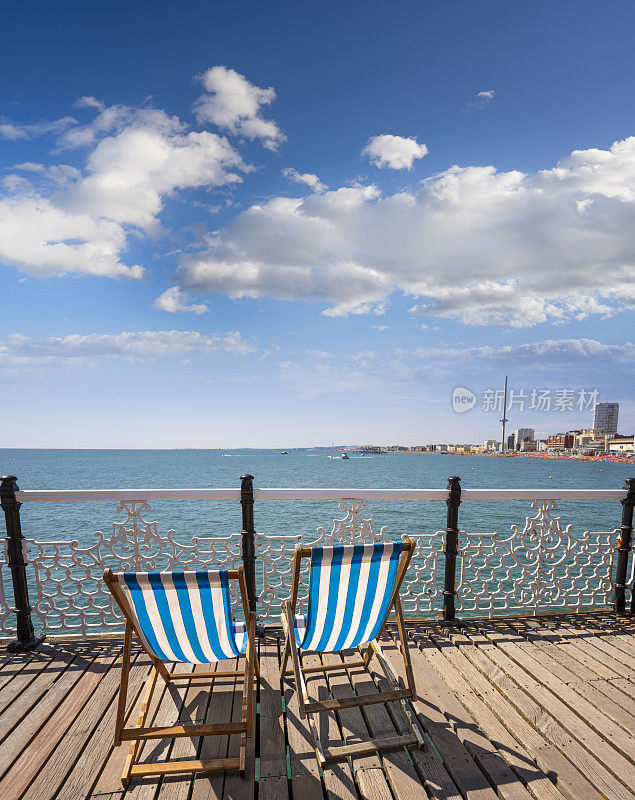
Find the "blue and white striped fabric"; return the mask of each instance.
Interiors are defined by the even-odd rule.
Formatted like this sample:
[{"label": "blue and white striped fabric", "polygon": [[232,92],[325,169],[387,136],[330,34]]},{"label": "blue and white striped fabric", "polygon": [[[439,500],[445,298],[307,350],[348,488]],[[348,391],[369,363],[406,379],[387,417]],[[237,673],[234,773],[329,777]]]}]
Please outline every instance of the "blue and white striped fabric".
[{"label": "blue and white striped fabric", "polygon": [[403,547],[401,542],[314,548],[311,555],[308,612],[306,616],[298,615],[294,621],[296,642],[299,648],[319,652],[332,652],[354,647],[372,640],[378,633],[388,613],[388,605],[394,590],[398,566]]},{"label": "blue and white striped fabric", "polygon": [[183,571],[136,573],[124,572],[117,575],[118,581],[129,603],[137,628],[146,647],[160,660],[199,664],[210,663],[244,654],[247,642],[246,623],[235,623],[232,616],[227,570],[214,571]]}]

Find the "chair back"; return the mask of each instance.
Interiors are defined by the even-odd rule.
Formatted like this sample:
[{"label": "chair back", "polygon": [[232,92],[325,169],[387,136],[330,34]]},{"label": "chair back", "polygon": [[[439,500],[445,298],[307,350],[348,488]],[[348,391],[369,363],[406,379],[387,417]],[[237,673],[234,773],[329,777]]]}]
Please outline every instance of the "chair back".
[{"label": "chair back", "polygon": [[232,617],[228,570],[209,571],[124,572],[113,575],[129,605],[128,611],[132,624],[147,650],[163,662],[209,663],[241,655],[246,647],[246,625],[236,625]]},{"label": "chair back", "polygon": [[323,652],[333,652],[365,644],[377,636],[388,615],[397,580],[403,579],[403,570],[399,570],[402,554],[406,557],[404,541],[380,543],[311,548],[308,608],[304,633],[299,645],[302,649]]}]

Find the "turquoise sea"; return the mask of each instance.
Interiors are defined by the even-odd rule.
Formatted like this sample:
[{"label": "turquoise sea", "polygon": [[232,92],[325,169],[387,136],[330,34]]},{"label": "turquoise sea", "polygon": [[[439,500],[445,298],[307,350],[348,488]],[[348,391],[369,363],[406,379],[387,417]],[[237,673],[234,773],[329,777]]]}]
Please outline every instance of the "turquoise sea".
[{"label": "turquoise sea", "polygon": [[[17,476],[20,489],[239,488],[241,474],[254,474],[256,487],[359,488],[362,497],[364,488],[446,488],[448,476],[459,475],[464,488],[621,489],[626,478],[635,475],[634,465],[531,459],[396,453],[340,459],[329,458],[330,452],[315,451],[237,450],[0,450],[0,471]],[[103,531],[107,539],[112,534],[114,522],[124,521],[114,502],[23,503],[21,514],[24,536],[40,541],[76,540],[80,548],[96,543],[95,531]],[[175,540],[189,545],[192,537],[227,537],[241,531],[241,508],[238,500],[152,502],[144,520],[157,523],[161,536],[173,528]],[[301,534],[307,543],[314,539],[319,525],[330,531],[335,517],[343,517],[336,501],[255,501],[255,528],[262,538]],[[372,517],[376,531],[386,525],[390,539],[405,534],[424,535],[423,542],[446,527],[446,505],[443,500],[393,501],[371,501],[365,516]],[[506,538],[515,524],[522,530],[527,516],[534,516],[530,501],[465,500],[460,507],[459,526],[469,534],[489,534],[495,531]],[[563,527],[571,524],[577,537],[586,532],[613,531],[621,522],[620,500],[559,501],[558,505]],[[72,578],[62,564],[49,573],[40,596],[44,600],[58,579]],[[410,613],[439,612],[441,599],[439,594],[433,602],[411,600]],[[470,586],[478,589],[479,568],[485,563],[480,556],[465,563]],[[425,554],[418,560],[420,579],[425,581],[428,562]],[[55,592],[73,591],[73,580],[58,585]],[[93,587],[102,575],[97,565],[90,572]],[[556,569],[567,586],[566,562]],[[283,579],[278,595],[288,597],[288,582]],[[605,545],[593,558],[596,562],[607,557]],[[74,566],[71,574],[85,574],[85,568]],[[509,589],[513,586],[507,578],[498,588]],[[437,591],[442,585],[442,572],[436,576]],[[273,618],[278,599],[269,610],[268,618]],[[64,597],[57,597],[55,605],[68,603]],[[257,577],[257,590],[261,589],[263,577]],[[526,591],[521,584],[514,592]]]},{"label": "turquoise sea", "polygon": [[[446,488],[448,475],[460,475],[463,488],[621,489],[626,478],[635,475],[635,465],[516,458],[394,453],[341,460],[329,458],[325,451],[290,451],[287,456],[276,450],[13,450],[0,450],[1,474],[16,474],[21,489],[75,489],[239,487],[241,474],[254,474],[256,487]],[[75,539],[88,544],[96,529],[108,529],[116,518],[114,503],[25,503],[21,512],[24,536],[40,539]],[[159,522],[159,530],[175,529],[180,535],[220,536],[241,530],[240,506],[236,501],[153,502],[151,517]],[[318,525],[330,526],[338,508],[333,501],[260,501],[255,508],[256,529],[261,533],[313,533]],[[370,510],[377,524],[386,525],[393,534],[430,532],[445,528],[445,503],[441,501],[372,501]],[[531,510],[527,501],[465,501],[460,508],[460,526],[469,531],[507,532],[513,523],[522,525]],[[576,530],[607,530],[619,525],[621,510],[620,501],[570,501],[561,503],[563,523],[573,523]]]}]

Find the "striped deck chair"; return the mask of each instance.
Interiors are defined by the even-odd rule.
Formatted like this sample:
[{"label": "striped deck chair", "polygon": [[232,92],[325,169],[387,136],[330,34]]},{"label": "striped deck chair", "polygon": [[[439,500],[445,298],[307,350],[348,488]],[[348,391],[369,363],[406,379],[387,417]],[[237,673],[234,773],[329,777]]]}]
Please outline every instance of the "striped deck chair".
[{"label": "striped deck chair", "polygon": [[[285,637],[285,646],[281,670],[281,679],[293,674],[299,696],[300,717],[308,720],[318,761],[322,765],[328,760],[406,746],[422,746],[423,735],[408,702],[416,697],[415,684],[408,650],[399,591],[415,546],[412,538],[401,542],[306,548],[296,545],[291,598],[286,601],[282,621]],[[327,748],[321,744],[313,714],[376,703],[398,701],[409,733]],[[310,700],[305,681],[307,674],[362,667],[367,669],[375,655],[390,687],[390,691],[338,699]],[[404,660],[407,688],[400,685],[381,650],[378,639],[392,608],[395,613],[402,656]],[[299,654],[306,651],[317,653],[337,652],[358,647],[361,659],[337,664],[306,667],[301,666]],[[307,615],[295,615],[302,559],[310,559]],[[292,669],[286,669],[289,657],[292,661]]]},{"label": "striped deck chair", "polygon": [[[125,788],[132,777],[238,769],[244,776],[246,753],[246,739],[252,736],[253,715],[254,673],[260,674],[255,647],[255,615],[250,613],[242,565],[237,570],[116,573],[106,569],[103,578],[126,619],[120,689],[114,739],[115,747],[126,741],[132,741],[121,780]],[[243,677],[242,721],[210,724],[176,724],[171,726],[153,727],[146,725],[150,701],[159,675],[168,684],[175,681]],[[239,757],[208,760],[188,760],[138,765],[135,761],[140,742],[145,740],[239,734],[241,738]],[[130,667],[131,641],[136,635],[153,664],[136,727],[125,727],[127,690]],[[165,663],[211,664],[245,654],[245,665],[242,671],[205,671],[170,673]],[[238,579],[246,622],[234,622],[231,611],[229,583]]]}]

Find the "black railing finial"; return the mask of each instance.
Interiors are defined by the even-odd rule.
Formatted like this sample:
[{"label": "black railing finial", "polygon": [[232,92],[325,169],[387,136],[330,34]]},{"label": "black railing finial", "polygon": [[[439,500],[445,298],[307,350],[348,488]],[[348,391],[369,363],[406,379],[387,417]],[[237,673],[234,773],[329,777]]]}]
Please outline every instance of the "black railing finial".
[{"label": "black railing finial", "polygon": [[0,505],[4,511],[7,537],[7,562],[12,578],[15,606],[17,621],[16,628],[17,638],[7,644],[7,649],[12,652],[32,650],[44,639],[44,635],[35,636],[31,615],[31,608],[29,600],[24,544],[24,538],[22,534],[19,511],[21,504],[17,501],[16,494],[19,489],[16,476],[8,475],[0,477]]}]

